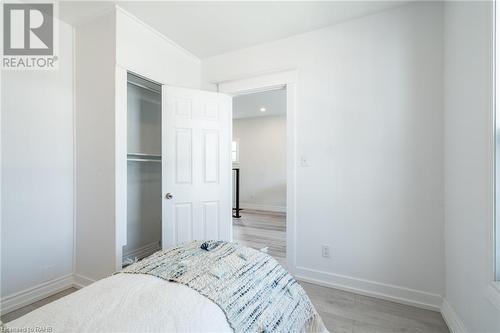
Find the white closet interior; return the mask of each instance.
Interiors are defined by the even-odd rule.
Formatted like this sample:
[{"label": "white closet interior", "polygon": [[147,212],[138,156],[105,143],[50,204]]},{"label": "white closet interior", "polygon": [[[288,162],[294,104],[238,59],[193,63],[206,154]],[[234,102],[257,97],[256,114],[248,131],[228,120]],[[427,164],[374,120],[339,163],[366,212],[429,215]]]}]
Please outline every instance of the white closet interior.
[{"label": "white closet interior", "polygon": [[155,83],[128,72],[127,77],[127,242],[123,249],[123,264],[125,265],[148,256],[161,248],[162,230],[162,182],[161,143],[162,139],[161,126],[161,85]]}]

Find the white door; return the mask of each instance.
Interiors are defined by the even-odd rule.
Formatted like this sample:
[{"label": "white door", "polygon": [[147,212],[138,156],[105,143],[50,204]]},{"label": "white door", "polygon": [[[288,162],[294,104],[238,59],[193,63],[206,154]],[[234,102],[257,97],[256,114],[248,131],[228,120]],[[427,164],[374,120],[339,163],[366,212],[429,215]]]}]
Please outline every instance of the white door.
[{"label": "white door", "polygon": [[232,211],[230,185],[231,179],[231,154],[232,102],[231,97],[223,94],[191,89],[163,86],[162,97],[162,167],[163,217],[162,228],[163,248],[189,241],[210,239],[221,240],[232,240]]}]

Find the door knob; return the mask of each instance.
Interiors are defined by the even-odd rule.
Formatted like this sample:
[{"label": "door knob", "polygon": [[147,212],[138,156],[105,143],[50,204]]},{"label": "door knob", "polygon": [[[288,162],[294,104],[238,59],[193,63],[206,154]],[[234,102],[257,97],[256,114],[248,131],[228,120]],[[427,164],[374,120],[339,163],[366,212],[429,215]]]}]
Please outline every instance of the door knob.
[{"label": "door knob", "polygon": [[166,192],[165,199],[169,200],[173,199],[173,194],[171,193],[167,193]]}]

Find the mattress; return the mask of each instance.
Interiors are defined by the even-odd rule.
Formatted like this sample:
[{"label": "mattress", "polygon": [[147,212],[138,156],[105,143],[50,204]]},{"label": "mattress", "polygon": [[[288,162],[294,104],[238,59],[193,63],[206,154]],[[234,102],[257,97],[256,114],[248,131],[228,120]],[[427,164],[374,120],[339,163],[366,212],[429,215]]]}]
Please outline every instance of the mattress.
[{"label": "mattress", "polygon": [[15,330],[19,328],[30,331],[51,332],[205,332],[232,332],[223,312],[217,305],[194,290],[181,284],[169,282],[150,275],[134,274],[118,274],[98,281],[87,287],[35,310],[20,318],[6,324],[7,328]]}]

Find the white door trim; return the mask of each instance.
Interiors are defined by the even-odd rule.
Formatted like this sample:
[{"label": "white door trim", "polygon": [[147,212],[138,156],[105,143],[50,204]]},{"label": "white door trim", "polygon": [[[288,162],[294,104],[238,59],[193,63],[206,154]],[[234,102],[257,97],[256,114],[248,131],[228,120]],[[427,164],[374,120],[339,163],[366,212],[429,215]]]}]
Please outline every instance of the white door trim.
[{"label": "white door trim", "polygon": [[114,270],[117,271],[122,268],[123,260],[123,247],[127,242],[127,106],[127,69],[120,66],[116,66],[115,73],[115,226],[115,266]]},{"label": "white door trim", "polygon": [[287,93],[287,184],[286,223],[286,237],[287,269],[294,275],[296,268],[296,251],[295,247],[296,241],[296,185],[297,155],[296,132],[296,123],[297,107],[296,102],[297,70],[294,69],[264,74],[254,75],[250,75],[245,78],[230,80],[221,80],[215,83],[218,87],[218,91],[224,93],[231,95],[238,95],[262,91],[271,90],[285,86]]}]

